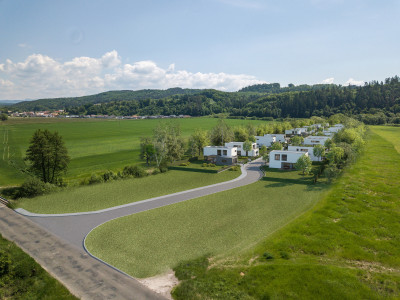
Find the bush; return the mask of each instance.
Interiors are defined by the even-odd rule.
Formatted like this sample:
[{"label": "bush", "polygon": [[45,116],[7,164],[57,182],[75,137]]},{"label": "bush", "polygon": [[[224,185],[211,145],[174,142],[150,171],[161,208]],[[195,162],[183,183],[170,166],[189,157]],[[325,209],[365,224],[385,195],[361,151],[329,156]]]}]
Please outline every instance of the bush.
[{"label": "bush", "polygon": [[290,257],[288,253],[284,251],[282,251],[280,252],[280,256],[283,260],[284,259],[288,260]]},{"label": "bush", "polygon": [[148,174],[142,167],[135,165],[133,166],[128,166],[124,167],[123,172],[124,177],[132,176],[136,178],[139,178],[147,176]]},{"label": "bush", "polygon": [[20,198],[25,197],[29,198],[49,193],[57,189],[58,188],[54,185],[49,183],[45,183],[39,179],[34,177],[28,179],[23,183],[19,189],[17,196],[17,198]]},{"label": "bush", "polygon": [[190,164],[190,162],[184,162],[179,165],[181,166],[189,166]]},{"label": "bush", "polygon": [[210,163],[206,166],[211,167],[216,167],[216,165],[212,163]]},{"label": "bush", "polygon": [[0,276],[7,275],[10,271],[11,263],[11,259],[9,254],[2,250],[0,252]]},{"label": "bush", "polygon": [[207,167],[208,164],[207,163],[203,163],[202,166],[203,167]]},{"label": "bush", "polygon": [[274,258],[272,254],[267,252],[266,251],[263,255],[263,257],[267,260],[273,260]]},{"label": "bush", "polygon": [[151,174],[154,175],[156,175],[160,173],[160,170],[156,168],[156,169],[153,170]]},{"label": "bush", "polygon": [[240,170],[240,166],[236,165],[232,167],[228,170],[233,171],[239,171]]},{"label": "bush", "polygon": [[103,177],[96,174],[92,174],[90,178],[88,179],[88,183],[89,185],[94,184],[100,183],[103,182]]},{"label": "bush", "polygon": [[115,174],[115,173],[111,171],[106,171],[108,172],[105,172],[102,176],[104,182],[111,181],[109,180],[114,180],[118,178],[117,174]]},{"label": "bush", "polygon": [[190,159],[189,157],[189,162],[197,161],[200,159],[197,157],[191,157]]}]

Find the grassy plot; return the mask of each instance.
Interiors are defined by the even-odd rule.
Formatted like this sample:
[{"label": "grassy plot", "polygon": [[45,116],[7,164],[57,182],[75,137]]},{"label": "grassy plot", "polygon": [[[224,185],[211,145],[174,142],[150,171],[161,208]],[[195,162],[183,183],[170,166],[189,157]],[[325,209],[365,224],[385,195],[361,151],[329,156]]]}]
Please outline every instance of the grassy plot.
[{"label": "grassy plot", "polygon": [[[140,137],[152,135],[153,128],[160,122],[166,122],[170,120],[113,120],[79,119],[37,118],[19,118],[0,123],[0,158],[0,187],[21,183],[25,177],[18,170],[22,165],[26,150],[33,133],[36,129],[47,129],[51,131],[58,131],[63,138],[72,159],[66,177],[70,180],[89,176],[93,172],[120,169],[129,164],[139,163],[139,149]],[[179,123],[184,137],[188,137],[197,128],[208,130],[217,124],[217,118],[191,118],[172,120]],[[251,124],[257,125],[266,121],[234,120],[226,119],[227,124],[233,126]]]},{"label": "grassy plot", "polygon": [[[310,178],[305,179],[296,172],[272,172],[267,172],[268,180],[262,180],[253,184],[223,192],[117,219],[109,222],[95,229],[87,238],[86,245],[91,253],[124,271],[136,277],[145,277],[157,274],[177,265],[182,260],[191,259],[208,254],[224,256],[228,254],[238,253],[254,245],[261,239],[273,232],[295,218],[316,203],[326,188],[325,184],[312,185]],[[232,172],[227,171],[220,174]]]},{"label": "grassy plot", "polygon": [[400,154],[392,147],[400,142],[400,127],[396,138],[391,128],[386,131],[380,127],[372,129],[365,151],[354,166],[349,169],[317,207],[289,225],[263,241],[245,255],[231,257],[229,261],[213,261],[213,267],[207,271],[208,263],[207,259],[204,268],[199,268],[195,261],[180,265],[177,269],[178,274],[191,274],[197,278],[181,276],[185,280],[174,292],[175,299],[222,299],[226,298],[261,299],[399,299],[400,295],[400,168]]},{"label": "grassy plot", "polygon": [[0,235],[0,299],[76,299],[67,289],[51,276],[38,264],[30,257],[19,248],[15,244],[4,239]]},{"label": "grassy plot", "polygon": [[57,213],[80,212],[97,210],[138,201],[182,191],[216,183],[230,180],[240,175],[240,171],[231,172],[227,171],[217,174],[211,174],[183,171],[171,171],[146,177],[120,180],[94,185],[70,188],[58,193],[50,194],[30,199],[19,199],[16,205],[32,212],[41,213]]}]

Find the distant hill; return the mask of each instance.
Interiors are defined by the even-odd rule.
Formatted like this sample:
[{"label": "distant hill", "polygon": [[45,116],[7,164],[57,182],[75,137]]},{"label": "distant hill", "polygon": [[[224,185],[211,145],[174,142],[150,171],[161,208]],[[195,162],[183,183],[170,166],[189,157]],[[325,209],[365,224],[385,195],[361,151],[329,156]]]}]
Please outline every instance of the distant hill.
[{"label": "distant hill", "polygon": [[139,101],[149,99],[159,99],[176,95],[193,95],[201,92],[203,90],[194,89],[170,88],[166,90],[150,89],[139,90],[135,91],[129,90],[109,91],[93,95],[78,97],[52,98],[41,99],[32,101],[25,101],[18,103],[13,106],[13,110],[30,111],[36,111],[58,109],[66,109],[73,107],[90,104],[104,103],[116,101],[130,101],[134,100]]},{"label": "distant hill", "polygon": [[293,84],[289,84],[288,87],[281,87],[279,83],[272,83],[268,84],[258,84],[246,87],[239,90],[239,92],[252,92],[272,94],[282,93],[289,92],[301,92],[306,91],[317,90],[335,86],[337,85],[332,84],[322,84],[308,85],[304,84],[296,86]]},{"label": "distant hill", "polygon": [[0,106],[8,106],[16,104],[20,102],[22,102],[25,100],[0,100]]}]

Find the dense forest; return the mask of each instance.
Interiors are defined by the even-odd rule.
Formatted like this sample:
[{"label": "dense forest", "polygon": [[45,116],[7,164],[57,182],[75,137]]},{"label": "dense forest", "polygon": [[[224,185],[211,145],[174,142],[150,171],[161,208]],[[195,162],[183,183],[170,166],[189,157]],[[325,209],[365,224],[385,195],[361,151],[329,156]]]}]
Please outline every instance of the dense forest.
[{"label": "dense forest", "polygon": [[90,114],[126,115],[173,115],[184,114],[194,116],[200,116],[224,113],[232,117],[281,118],[308,118],[312,116],[330,116],[337,113],[342,113],[348,115],[357,115],[357,118],[369,124],[400,123],[400,78],[396,76],[381,82],[374,81],[361,86],[316,85],[312,86],[305,85],[282,87],[278,84],[267,84],[251,86],[236,92],[225,92],[214,90],[197,90],[176,88],[165,90],[117,91],[112,91],[90,96],[74,98],[45,99],[29,102],[19,103],[11,107],[14,111],[21,110],[67,109],[68,113],[81,115]]}]

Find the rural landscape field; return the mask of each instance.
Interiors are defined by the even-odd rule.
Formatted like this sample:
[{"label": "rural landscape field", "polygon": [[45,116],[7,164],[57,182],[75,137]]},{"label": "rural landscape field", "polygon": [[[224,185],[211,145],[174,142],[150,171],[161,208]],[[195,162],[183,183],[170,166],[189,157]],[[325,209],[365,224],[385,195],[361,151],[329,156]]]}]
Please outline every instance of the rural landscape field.
[{"label": "rural landscape field", "polygon": [[94,1],[0,0],[0,246],[0,300],[124,299],[129,300],[365,300],[400,299],[400,47],[399,31],[400,1],[325,0],[275,1],[256,0],[148,1]]}]

